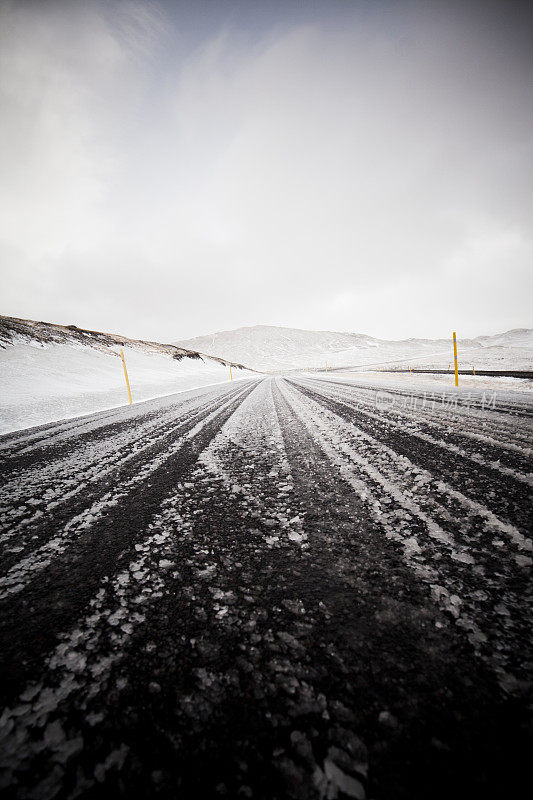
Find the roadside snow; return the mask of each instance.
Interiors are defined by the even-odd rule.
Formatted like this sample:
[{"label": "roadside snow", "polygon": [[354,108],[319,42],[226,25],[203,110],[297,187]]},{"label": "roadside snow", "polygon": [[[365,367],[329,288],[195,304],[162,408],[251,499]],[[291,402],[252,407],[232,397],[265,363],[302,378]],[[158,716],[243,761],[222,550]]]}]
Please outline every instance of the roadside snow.
[{"label": "roadside snow", "polygon": [[[127,405],[128,399],[119,348],[100,350],[74,343],[66,344],[15,343],[0,351],[0,381],[2,389],[0,400],[0,433],[5,433],[55,421]],[[207,385],[229,381],[229,367],[208,359],[183,358],[178,360],[166,354],[146,351],[126,346],[124,351],[134,403]],[[249,377],[253,373],[233,367],[233,380]]]},{"label": "roadside snow", "polygon": [[[460,392],[476,390],[509,391],[529,392],[533,391],[533,381],[521,378],[480,376],[476,375],[459,375],[459,387],[455,388],[453,371],[446,374],[427,374],[403,372],[394,373],[390,372],[362,371],[352,372],[334,372],[327,374],[328,380],[346,379],[351,382],[355,379],[360,380],[366,383],[373,382],[377,388],[400,388],[404,391],[411,388],[415,391],[442,392]],[[310,377],[317,378],[326,378],[325,373],[310,373]]]}]

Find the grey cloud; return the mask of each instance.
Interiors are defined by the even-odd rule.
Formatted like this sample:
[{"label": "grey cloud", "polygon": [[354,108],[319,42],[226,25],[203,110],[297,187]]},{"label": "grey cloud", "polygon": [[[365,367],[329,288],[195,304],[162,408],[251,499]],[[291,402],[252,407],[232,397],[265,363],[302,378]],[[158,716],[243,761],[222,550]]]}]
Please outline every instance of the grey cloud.
[{"label": "grey cloud", "polygon": [[161,339],[174,339],[247,324],[264,323],[359,331],[385,337],[446,335],[451,324],[468,336],[531,323],[527,295],[532,248],[530,231],[532,122],[531,71],[524,12],[505,11],[506,4],[434,3],[319,4],[308,16],[291,4],[272,4],[268,21],[237,3],[223,3],[211,18],[192,3],[6,4],[0,94],[3,111],[1,224],[4,313],[68,322]]}]

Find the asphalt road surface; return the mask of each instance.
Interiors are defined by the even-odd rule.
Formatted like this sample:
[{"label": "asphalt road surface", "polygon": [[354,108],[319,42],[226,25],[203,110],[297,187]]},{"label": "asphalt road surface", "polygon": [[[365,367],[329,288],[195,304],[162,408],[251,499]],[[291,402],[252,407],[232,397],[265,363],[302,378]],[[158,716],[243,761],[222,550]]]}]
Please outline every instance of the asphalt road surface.
[{"label": "asphalt road surface", "polygon": [[329,379],[273,378],[220,385],[2,437],[0,636],[2,715],[0,719],[0,772],[3,797],[10,798],[302,798],[518,798],[518,780],[530,774],[528,691],[531,685],[531,456],[532,405],[521,395],[491,398],[460,394],[460,401],[389,390],[333,377]]}]

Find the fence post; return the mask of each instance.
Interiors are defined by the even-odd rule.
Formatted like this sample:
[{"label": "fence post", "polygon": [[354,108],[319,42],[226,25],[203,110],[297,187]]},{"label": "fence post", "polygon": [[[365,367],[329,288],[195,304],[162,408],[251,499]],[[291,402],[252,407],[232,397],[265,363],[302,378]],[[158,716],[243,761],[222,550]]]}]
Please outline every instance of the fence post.
[{"label": "fence post", "polygon": [[455,385],[457,388],[459,384],[458,381],[458,368],[457,347],[456,332],[453,332],[454,357],[455,371]]},{"label": "fence post", "polygon": [[132,398],[129,381],[126,364],[123,350],[121,347],[120,351],[124,372],[125,378],[128,394],[129,400],[129,404],[132,404]]}]

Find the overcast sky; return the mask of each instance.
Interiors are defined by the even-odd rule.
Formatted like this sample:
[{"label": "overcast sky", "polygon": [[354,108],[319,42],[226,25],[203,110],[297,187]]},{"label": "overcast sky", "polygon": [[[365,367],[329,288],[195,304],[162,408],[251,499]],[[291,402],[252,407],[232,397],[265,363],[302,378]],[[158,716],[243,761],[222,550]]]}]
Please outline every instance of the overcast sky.
[{"label": "overcast sky", "polygon": [[336,0],[193,0],[189,2],[0,0],[0,264],[2,272],[2,313],[167,341],[253,324],[362,332],[385,338],[448,336],[453,329],[467,336],[533,326],[532,156],[533,152],[533,28],[527,4],[514,2]]}]

